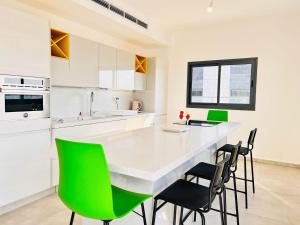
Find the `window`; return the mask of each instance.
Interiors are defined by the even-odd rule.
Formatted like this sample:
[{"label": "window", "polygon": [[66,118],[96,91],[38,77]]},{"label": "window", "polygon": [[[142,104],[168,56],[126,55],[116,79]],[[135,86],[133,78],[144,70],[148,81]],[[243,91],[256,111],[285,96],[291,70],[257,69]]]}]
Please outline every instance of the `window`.
[{"label": "window", "polygon": [[256,83],[257,63],[257,58],[248,58],[244,59],[217,60],[215,61],[191,62],[188,63],[187,95],[187,108],[205,108],[226,109],[249,110],[255,110]]}]

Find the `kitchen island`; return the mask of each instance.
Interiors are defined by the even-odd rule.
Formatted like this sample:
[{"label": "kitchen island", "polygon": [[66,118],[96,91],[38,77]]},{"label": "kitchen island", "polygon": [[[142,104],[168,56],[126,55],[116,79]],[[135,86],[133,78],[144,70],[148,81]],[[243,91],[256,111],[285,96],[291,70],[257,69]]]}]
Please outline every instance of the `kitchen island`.
[{"label": "kitchen island", "polygon": [[[195,165],[200,162],[211,162],[216,149],[224,145],[228,136],[240,127],[239,123],[223,123],[212,127],[190,126],[186,132],[180,133],[164,132],[161,126],[156,126],[125,132],[115,132],[108,134],[86,138],[79,141],[94,143],[98,143],[103,145],[111,174],[111,179],[113,184],[124,189],[136,192],[150,194],[154,196],[178,179],[181,178],[184,173]],[[161,225],[168,225],[172,223],[172,214],[173,210],[171,206],[159,211],[156,224]],[[139,217],[132,213],[132,214],[123,219],[114,221],[110,224],[134,225],[143,224]],[[151,220],[152,200],[149,200],[146,205],[148,224]],[[93,225],[99,224],[99,221],[83,218],[82,223],[85,225]]]}]

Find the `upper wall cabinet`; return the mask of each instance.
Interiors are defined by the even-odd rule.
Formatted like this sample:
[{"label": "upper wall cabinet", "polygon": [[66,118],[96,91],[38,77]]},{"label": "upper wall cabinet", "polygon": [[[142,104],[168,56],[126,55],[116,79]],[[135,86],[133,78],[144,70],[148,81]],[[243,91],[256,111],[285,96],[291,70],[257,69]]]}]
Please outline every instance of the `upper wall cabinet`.
[{"label": "upper wall cabinet", "polygon": [[50,48],[49,44],[50,30],[48,21],[36,16],[1,6],[0,9],[0,35],[1,39],[0,44],[0,74],[5,74],[29,76],[42,77],[50,77]]},{"label": "upper wall cabinet", "polygon": [[95,42],[72,35],[70,35],[70,53],[69,60],[61,58],[56,57],[52,57],[51,62],[51,69],[52,85],[62,86],[83,87],[98,87],[99,83],[98,70],[98,44]]},{"label": "upper wall cabinet", "polygon": [[115,48],[100,44],[99,45],[99,87],[102,88],[106,88],[111,89],[115,87],[115,80],[117,64],[116,65],[117,55],[117,49]]},{"label": "upper wall cabinet", "polygon": [[131,53],[122,50],[118,50],[117,53],[117,62],[116,81],[116,87],[117,89],[128,90],[134,90],[134,85],[135,65],[135,55]]},{"label": "upper wall cabinet", "polygon": [[70,43],[70,51],[71,55],[70,62],[70,72],[72,76],[74,86],[85,87],[98,87],[99,80],[98,75],[98,44],[95,42],[75,36],[71,36]]}]

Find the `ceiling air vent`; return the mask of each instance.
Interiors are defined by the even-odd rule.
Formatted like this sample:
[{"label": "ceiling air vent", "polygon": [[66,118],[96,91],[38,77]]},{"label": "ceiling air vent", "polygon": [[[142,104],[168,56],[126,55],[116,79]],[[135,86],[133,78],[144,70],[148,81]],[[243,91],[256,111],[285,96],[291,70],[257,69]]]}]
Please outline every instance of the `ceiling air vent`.
[{"label": "ceiling air vent", "polygon": [[125,18],[135,23],[137,22],[137,19],[133,16],[127,13],[125,13]]},{"label": "ceiling air vent", "polygon": [[108,9],[109,9],[109,5],[111,5],[109,3],[103,0],[93,0],[93,1],[102,6]]},{"label": "ceiling air vent", "polygon": [[129,20],[131,22],[135,23],[137,25],[146,29],[148,29],[148,24],[132,15],[117,7],[104,0],[92,0],[92,1],[105,8],[121,16],[125,19]]},{"label": "ceiling air vent", "polygon": [[110,5],[110,10],[115,13],[119,15],[124,17],[124,11],[120,9],[119,8],[112,5]]}]

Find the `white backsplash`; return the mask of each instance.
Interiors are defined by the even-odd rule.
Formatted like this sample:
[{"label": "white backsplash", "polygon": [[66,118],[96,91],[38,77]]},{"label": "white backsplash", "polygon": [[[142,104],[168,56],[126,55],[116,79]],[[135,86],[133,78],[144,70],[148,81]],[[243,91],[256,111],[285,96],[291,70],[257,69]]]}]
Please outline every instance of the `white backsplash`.
[{"label": "white backsplash", "polygon": [[80,112],[87,114],[89,113],[90,105],[90,95],[92,90],[94,92],[94,96],[93,111],[97,111],[107,113],[111,111],[116,109],[116,104],[113,97],[119,97],[119,109],[130,109],[130,105],[133,98],[133,91],[119,91],[105,90],[89,88],[79,88],[57,87],[52,87],[51,92],[51,118],[61,118],[74,117],[78,116]]}]

